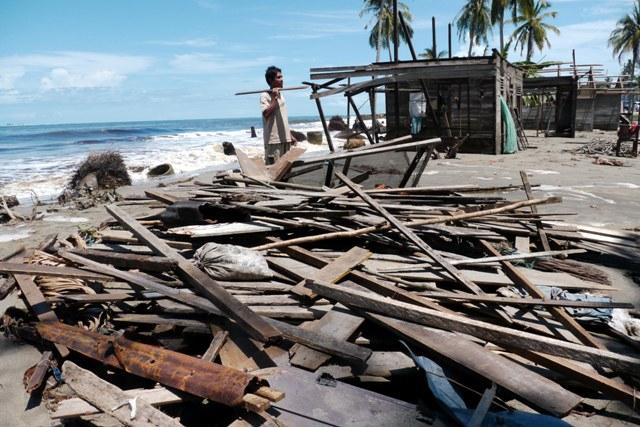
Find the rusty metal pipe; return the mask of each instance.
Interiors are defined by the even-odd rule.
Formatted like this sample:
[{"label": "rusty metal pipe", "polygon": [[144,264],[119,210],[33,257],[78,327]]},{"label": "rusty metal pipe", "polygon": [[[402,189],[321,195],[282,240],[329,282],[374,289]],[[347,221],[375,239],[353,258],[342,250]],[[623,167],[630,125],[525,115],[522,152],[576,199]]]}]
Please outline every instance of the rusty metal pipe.
[{"label": "rusty metal pipe", "polygon": [[90,358],[101,361],[108,365],[145,378],[151,379],[167,386],[229,406],[241,406],[245,394],[267,384],[256,377],[235,369],[176,352],[130,340],[124,337],[107,336],[57,322],[39,322],[36,327],[43,339],[65,346]]}]

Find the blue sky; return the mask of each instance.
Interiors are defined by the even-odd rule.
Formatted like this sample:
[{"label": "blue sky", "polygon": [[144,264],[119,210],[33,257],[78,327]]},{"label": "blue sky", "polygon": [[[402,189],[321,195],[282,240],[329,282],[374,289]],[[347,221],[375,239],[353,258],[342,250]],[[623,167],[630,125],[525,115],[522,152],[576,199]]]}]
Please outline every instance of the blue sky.
[{"label": "blue sky", "polygon": [[[375,51],[368,46],[367,17],[358,16],[363,1],[339,0],[308,1],[134,0],[1,0],[0,5],[0,123],[29,124],[242,117],[259,116],[257,96],[233,96],[236,91],[260,89],[265,86],[263,74],[267,65],[276,64],[284,70],[285,85],[297,85],[308,79],[310,67],[366,64],[375,60]],[[609,74],[618,74],[620,67],[607,46],[607,39],[617,20],[632,7],[632,0],[556,0],[551,2],[558,15],[553,23],[561,29],[561,36],[551,36],[552,48],[534,56],[534,60],[571,60],[571,49],[576,48],[577,63],[603,64]],[[446,47],[446,24],[454,19],[464,1],[406,0],[414,16],[414,43],[419,51],[431,44],[431,16],[436,16],[439,50]],[[306,92],[288,92],[289,115],[314,115],[317,109]],[[340,96],[325,100],[328,113],[345,113],[346,105]],[[460,55],[466,54],[466,45],[454,37],[453,52]],[[402,48],[401,59],[409,59],[408,49]],[[508,59],[519,60],[519,53],[511,53]],[[506,34],[511,34],[512,27],[507,25]]]}]

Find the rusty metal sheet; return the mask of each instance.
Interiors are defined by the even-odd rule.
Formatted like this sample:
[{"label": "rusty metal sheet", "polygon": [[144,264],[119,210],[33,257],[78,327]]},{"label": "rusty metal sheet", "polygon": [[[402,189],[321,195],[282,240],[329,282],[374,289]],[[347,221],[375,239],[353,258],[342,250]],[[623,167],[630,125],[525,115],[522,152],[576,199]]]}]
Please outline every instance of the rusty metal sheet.
[{"label": "rusty metal sheet", "polygon": [[121,336],[107,336],[57,322],[39,322],[36,328],[43,339],[63,345],[86,356],[111,366],[142,377],[154,380],[164,385],[229,406],[241,406],[243,397],[248,391],[255,390],[260,385],[267,385],[256,377],[238,370],[169,350],[133,341]]}]

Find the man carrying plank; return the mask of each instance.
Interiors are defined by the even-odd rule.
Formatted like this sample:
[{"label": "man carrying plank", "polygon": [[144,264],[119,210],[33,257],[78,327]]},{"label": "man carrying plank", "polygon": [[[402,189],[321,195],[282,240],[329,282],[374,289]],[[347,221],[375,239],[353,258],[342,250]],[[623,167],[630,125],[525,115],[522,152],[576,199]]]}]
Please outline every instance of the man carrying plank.
[{"label": "man carrying plank", "polygon": [[287,108],[281,90],[283,86],[283,77],[281,69],[275,66],[269,66],[265,73],[265,78],[270,87],[270,91],[265,91],[261,93],[260,100],[263,122],[263,136],[265,151],[265,164],[269,165],[275,163],[276,160],[287,152],[292,144],[295,145],[296,140],[291,133],[289,128]]}]

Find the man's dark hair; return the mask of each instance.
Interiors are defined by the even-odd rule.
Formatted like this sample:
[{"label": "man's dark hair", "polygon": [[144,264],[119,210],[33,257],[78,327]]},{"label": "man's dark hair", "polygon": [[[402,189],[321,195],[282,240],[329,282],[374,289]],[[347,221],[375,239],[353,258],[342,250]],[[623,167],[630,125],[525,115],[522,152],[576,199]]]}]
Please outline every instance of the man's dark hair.
[{"label": "man's dark hair", "polygon": [[281,69],[275,66],[270,66],[266,69],[265,76],[266,81],[271,87],[271,84],[275,79],[278,72],[281,72]]}]

